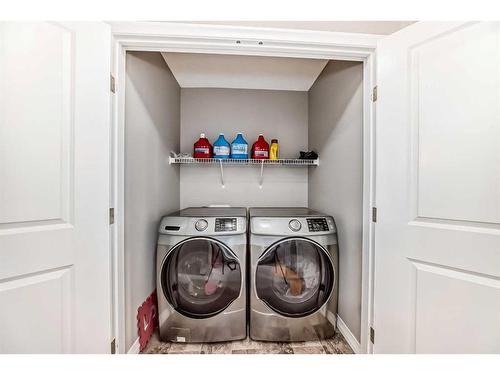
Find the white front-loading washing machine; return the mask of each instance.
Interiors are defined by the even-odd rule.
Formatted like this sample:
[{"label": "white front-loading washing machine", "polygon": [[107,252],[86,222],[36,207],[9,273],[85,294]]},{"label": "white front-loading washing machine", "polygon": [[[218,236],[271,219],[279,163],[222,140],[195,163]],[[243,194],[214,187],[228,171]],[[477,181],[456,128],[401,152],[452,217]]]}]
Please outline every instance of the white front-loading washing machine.
[{"label": "white front-loading washing machine", "polygon": [[305,208],[249,208],[250,230],[249,252],[250,264],[250,337],[255,340],[270,341],[306,341],[332,337],[335,333],[338,296],[338,247],[335,223],[333,217]]},{"label": "white front-loading washing machine", "polygon": [[157,250],[157,288],[159,315],[159,329],[162,340],[178,342],[212,342],[244,339],[246,335],[246,261],[247,239],[247,208],[204,208],[187,208],[162,218],[160,226]]}]

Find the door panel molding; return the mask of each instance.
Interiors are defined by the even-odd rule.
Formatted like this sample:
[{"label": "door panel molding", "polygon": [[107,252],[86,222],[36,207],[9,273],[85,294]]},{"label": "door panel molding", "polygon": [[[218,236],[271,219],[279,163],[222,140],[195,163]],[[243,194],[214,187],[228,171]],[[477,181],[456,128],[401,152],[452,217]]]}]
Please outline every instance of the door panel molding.
[{"label": "door panel molding", "polygon": [[[487,231],[493,223],[495,228],[500,228],[500,180],[497,146],[500,141],[500,130],[494,125],[500,118],[500,99],[500,90],[494,79],[488,83],[497,73],[494,56],[490,61],[481,57],[490,51],[500,52],[494,35],[499,26],[489,23],[468,23],[408,47],[408,87],[410,123],[410,180],[411,220],[435,219],[442,223],[448,221],[450,226],[479,227],[484,226]],[[428,116],[439,111],[435,106],[440,104],[442,108],[440,118]],[[471,55],[478,55],[468,59],[468,64],[460,64],[461,60]],[[446,54],[446,59],[439,59],[439,53]],[[445,69],[458,64],[460,69]],[[471,132],[470,123],[475,125],[475,131]],[[484,138],[490,139],[489,146],[485,144]]]},{"label": "door panel molding", "polygon": [[[73,298],[71,285],[74,281],[74,271],[72,266],[68,266],[9,278],[0,281],[0,304],[2,308],[0,312],[0,319],[2,323],[2,339],[0,343],[0,353],[40,352],[49,353],[71,353],[74,349],[72,320]],[[37,301],[38,306],[33,306],[33,300]],[[33,313],[37,315],[36,319],[32,318]],[[42,341],[44,346],[39,346]]]},{"label": "door panel molding", "polygon": [[[489,352],[494,353],[500,351],[500,345],[493,336],[486,334],[490,330],[500,330],[500,317],[498,313],[500,309],[500,277],[408,258],[414,269],[412,273],[414,279],[412,280],[414,301],[414,311],[412,318],[412,324],[413,328],[411,342],[416,353],[429,353],[433,352],[448,353],[468,353],[475,352],[480,353]],[[497,309],[482,310],[486,302],[496,304]],[[470,340],[479,341],[473,345],[470,344]],[[479,351],[480,346],[474,346],[481,343],[483,349]]]},{"label": "door panel molding", "polygon": [[[74,90],[75,53],[74,48],[75,33],[58,23],[46,23],[11,23],[2,25],[5,47],[1,60],[0,73],[3,77],[0,89],[3,116],[0,125],[0,133],[3,139],[3,156],[1,161],[3,185],[0,189],[0,230],[7,229],[22,228],[22,232],[27,231],[30,225],[34,227],[73,222],[74,208]],[[31,60],[30,64],[18,64],[23,60]],[[38,67],[43,67],[43,73]]]},{"label": "door panel molding", "polygon": [[497,235],[500,235],[500,224],[485,223],[475,222],[469,222],[460,220],[456,220],[433,218],[419,217],[407,223],[411,226],[417,226],[429,228],[434,229],[443,229],[459,231],[464,232],[481,233]]}]

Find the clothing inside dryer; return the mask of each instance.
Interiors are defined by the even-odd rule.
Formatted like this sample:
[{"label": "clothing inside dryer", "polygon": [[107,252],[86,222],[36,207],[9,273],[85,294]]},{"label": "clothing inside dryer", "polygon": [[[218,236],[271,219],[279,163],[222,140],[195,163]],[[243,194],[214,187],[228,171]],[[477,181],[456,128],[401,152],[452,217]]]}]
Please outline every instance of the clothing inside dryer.
[{"label": "clothing inside dryer", "polygon": [[334,277],[332,264],[324,249],[315,243],[301,238],[288,239],[272,246],[258,263],[256,271],[256,283],[257,295],[272,309],[285,316],[304,316],[310,314],[318,309],[327,301],[333,287]]},{"label": "clothing inside dryer", "polygon": [[188,316],[195,317],[206,317],[214,315],[222,311],[235,299],[239,296],[241,285],[241,272],[239,263],[235,255],[224,245],[217,241],[206,238],[201,238],[184,242],[173,249],[169,254],[162,271],[162,276],[165,296],[178,311]]}]

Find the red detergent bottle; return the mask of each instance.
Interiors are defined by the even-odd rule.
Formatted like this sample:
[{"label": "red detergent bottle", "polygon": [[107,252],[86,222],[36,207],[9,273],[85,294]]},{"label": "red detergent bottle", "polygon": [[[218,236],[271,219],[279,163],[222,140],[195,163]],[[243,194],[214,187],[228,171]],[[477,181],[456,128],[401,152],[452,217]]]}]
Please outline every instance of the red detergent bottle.
[{"label": "red detergent bottle", "polygon": [[202,133],[201,135],[200,133],[200,138],[194,145],[194,158],[212,158],[213,152],[213,150],[212,146],[206,137],[204,133]]},{"label": "red detergent bottle", "polygon": [[252,158],[255,159],[269,159],[269,145],[265,140],[263,136],[263,134],[259,134],[257,141],[253,144],[252,149]]}]

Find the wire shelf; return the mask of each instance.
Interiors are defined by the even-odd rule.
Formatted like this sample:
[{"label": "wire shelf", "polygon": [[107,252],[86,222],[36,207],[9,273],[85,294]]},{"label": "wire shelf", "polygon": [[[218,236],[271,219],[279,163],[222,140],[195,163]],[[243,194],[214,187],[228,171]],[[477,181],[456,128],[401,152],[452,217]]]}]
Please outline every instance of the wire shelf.
[{"label": "wire shelf", "polygon": [[212,158],[208,159],[203,158],[181,157],[170,157],[169,162],[171,164],[180,164],[203,165],[237,165],[241,166],[250,165],[256,165],[260,166],[262,165],[285,166],[319,166],[319,159],[314,160],[300,159],[280,159],[276,160],[266,159],[216,159]]}]

